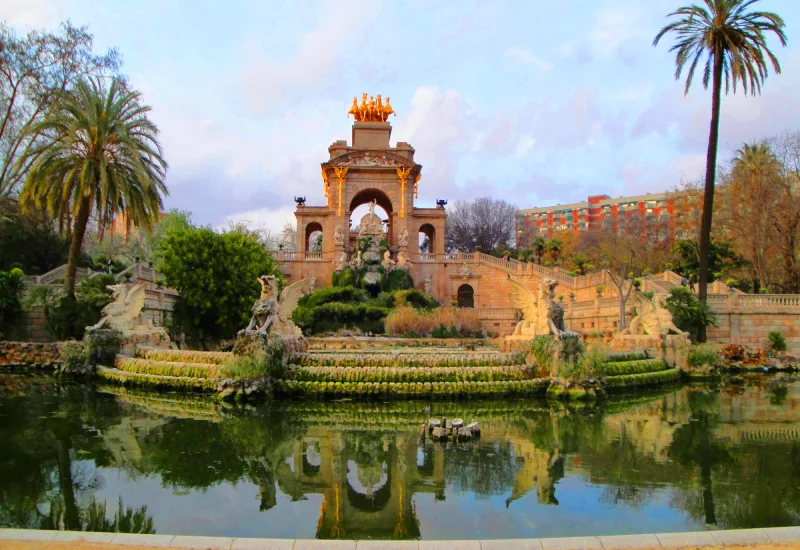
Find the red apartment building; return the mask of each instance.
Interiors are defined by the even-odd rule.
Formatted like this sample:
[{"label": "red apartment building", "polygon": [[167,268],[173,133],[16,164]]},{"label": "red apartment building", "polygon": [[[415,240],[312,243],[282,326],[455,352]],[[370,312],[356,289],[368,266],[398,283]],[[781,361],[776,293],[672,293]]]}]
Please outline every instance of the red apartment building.
[{"label": "red apartment building", "polygon": [[666,236],[670,235],[679,237],[680,230],[676,230],[676,214],[675,196],[671,193],[655,193],[639,196],[612,198],[607,195],[590,196],[585,202],[528,209],[518,211],[516,218],[516,239],[517,245],[527,236],[533,235],[551,238],[564,231],[584,232],[611,229],[618,231],[631,226],[633,222],[639,223],[644,222],[648,227],[656,228]]}]

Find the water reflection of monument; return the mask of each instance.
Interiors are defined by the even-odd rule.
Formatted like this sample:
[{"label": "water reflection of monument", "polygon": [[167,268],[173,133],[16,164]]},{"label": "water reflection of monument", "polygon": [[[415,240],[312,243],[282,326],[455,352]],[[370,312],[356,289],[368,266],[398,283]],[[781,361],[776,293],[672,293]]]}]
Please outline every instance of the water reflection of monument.
[{"label": "water reflection of monument", "polygon": [[471,442],[458,447],[419,442],[415,430],[394,433],[361,431],[334,431],[324,428],[311,428],[294,446],[291,457],[277,470],[278,488],[296,501],[308,494],[323,494],[317,528],[317,538],[360,538],[383,537],[390,531],[394,538],[418,538],[420,534],[413,498],[415,494],[432,494],[436,500],[445,500],[445,486],[487,494],[507,494],[506,506],[535,489],[540,504],[556,504],[555,483],[563,474],[563,459],[556,452],[542,451],[506,425],[487,425],[483,428],[480,442]]}]

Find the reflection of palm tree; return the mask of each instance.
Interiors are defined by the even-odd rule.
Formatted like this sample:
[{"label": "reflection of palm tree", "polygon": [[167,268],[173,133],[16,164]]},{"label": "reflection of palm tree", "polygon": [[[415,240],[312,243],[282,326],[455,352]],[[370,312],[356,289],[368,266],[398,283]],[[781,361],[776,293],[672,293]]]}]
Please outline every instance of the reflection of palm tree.
[{"label": "reflection of palm tree", "polygon": [[691,421],[676,430],[669,451],[670,456],[678,463],[689,466],[699,466],[701,479],[703,505],[705,524],[715,525],[717,521],[712,489],[712,467],[730,461],[729,450],[713,438],[713,431],[716,427],[717,394],[691,390],[688,394],[688,400],[692,415]]}]

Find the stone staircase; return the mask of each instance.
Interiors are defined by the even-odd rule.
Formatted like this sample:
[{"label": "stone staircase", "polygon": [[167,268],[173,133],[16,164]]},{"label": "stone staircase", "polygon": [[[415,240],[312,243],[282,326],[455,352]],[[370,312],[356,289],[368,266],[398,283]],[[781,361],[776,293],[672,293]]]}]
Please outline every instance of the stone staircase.
[{"label": "stone staircase", "polygon": [[146,386],[160,388],[180,389],[189,391],[214,392],[218,391],[218,379],[222,377],[223,366],[233,360],[232,353],[179,350],[138,349],[134,357],[118,356],[113,368],[99,366],[96,373],[103,379],[129,386]]},{"label": "stone staircase", "polygon": [[636,387],[651,386],[680,380],[682,371],[678,368],[669,368],[662,359],[651,358],[647,352],[626,352],[628,353],[613,354],[609,356],[609,361],[604,365],[606,387],[611,391]]}]

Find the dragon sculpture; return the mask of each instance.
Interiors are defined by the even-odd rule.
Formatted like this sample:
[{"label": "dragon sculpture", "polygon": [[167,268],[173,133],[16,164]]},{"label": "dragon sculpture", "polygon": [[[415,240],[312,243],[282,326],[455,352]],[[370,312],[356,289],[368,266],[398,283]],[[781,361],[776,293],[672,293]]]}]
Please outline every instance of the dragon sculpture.
[{"label": "dragon sculpture", "polygon": [[105,328],[117,330],[124,334],[139,331],[158,331],[166,333],[162,327],[154,327],[150,321],[142,316],[141,312],[144,306],[146,294],[146,285],[141,282],[129,287],[125,284],[119,284],[109,285],[114,300],[102,309],[103,316],[97,324],[85,328],[89,332]]},{"label": "dragon sculpture", "polygon": [[629,327],[621,331],[619,335],[645,335],[657,337],[665,336],[671,332],[684,336],[688,334],[675,326],[671,313],[666,308],[665,295],[657,294],[651,300],[637,289],[634,300],[638,316],[633,317]]},{"label": "dragon sculpture", "polygon": [[512,306],[523,311],[523,319],[516,325],[512,338],[531,338],[541,335],[553,335],[558,339],[565,337],[577,337],[577,334],[565,328],[564,321],[564,310],[554,299],[554,289],[557,285],[558,281],[547,279],[540,280],[536,293],[514,280],[509,276],[509,280],[512,284],[511,300]]},{"label": "dragon sculpture", "polygon": [[297,306],[299,299],[310,292],[311,279],[304,279],[286,287],[279,295],[278,278],[265,275],[258,278],[262,291],[260,297],[254,304],[252,308],[252,317],[247,327],[239,332],[239,334],[273,334],[285,338],[302,337],[302,332],[290,319],[291,314]]}]

